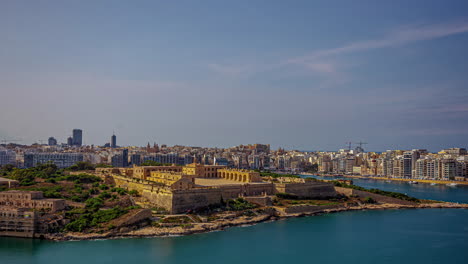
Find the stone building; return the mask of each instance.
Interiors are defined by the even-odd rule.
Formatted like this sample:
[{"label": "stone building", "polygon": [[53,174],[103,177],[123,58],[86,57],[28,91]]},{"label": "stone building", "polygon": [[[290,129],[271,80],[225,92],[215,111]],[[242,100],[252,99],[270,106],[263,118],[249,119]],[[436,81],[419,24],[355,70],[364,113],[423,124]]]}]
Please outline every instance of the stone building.
[{"label": "stone building", "polygon": [[0,192],[0,207],[23,208],[27,208],[39,210],[44,210],[50,212],[54,212],[62,210],[65,208],[65,200],[61,199],[47,199],[43,197],[43,193],[39,191],[21,191],[14,190],[8,191]]},{"label": "stone building", "polygon": [[256,182],[262,182],[262,179],[259,173],[254,171],[245,170],[225,169],[219,169],[217,172],[217,177],[239,182],[249,183]]},{"label": "stone building", "polygon": [[40,236],[62,226],[66,223],[62,215],[50,214],[65,209],[65,200],[61,199],[45,199],[42,192],[32,191],[5,191],[0,193],[0,236],[29,237],[31,238]]},{"label": "stone building", "polygon": [[37,229],[37,221],[38,217],[36,212],[32,211],[31,209],[21,208],[9,208],[0,206],[0,236],[30,237],[34,237],[34,234]]}]

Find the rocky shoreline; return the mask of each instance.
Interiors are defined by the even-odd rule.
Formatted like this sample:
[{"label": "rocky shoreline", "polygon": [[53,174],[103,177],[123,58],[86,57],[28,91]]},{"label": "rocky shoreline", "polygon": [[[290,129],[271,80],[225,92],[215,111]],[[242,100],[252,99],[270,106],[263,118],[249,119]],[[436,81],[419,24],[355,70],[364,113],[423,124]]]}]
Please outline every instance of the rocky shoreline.
[{"label": "rocky shoreline", "polygon": [[187,227],[160,227],[148,226],[137,230],[125,232],[89,233],[63,233],[47,234],[44,239],[55,241],[70,241],[87,240],[110,239],[135,238],[165,237],[174,236],[181,236],[219,231],[222,231],[230,227],[252,225],[259,223],[297,217],[311,216],[329,213],[335,213],[348,211],[371,210],[406,209],[437,208],[449,208],[468,209],[468,204],[463,204],[444,202],[438,202],[434,203],[426,203],[413,205],[391,204],[367,204],[355,206],[344,206],[326,209],[310,212],[305,212],[290,214],[282,212],[278,208],[272,207],[276,210],[266,210],[265,213],[250,217],[246,216],[242,216],[232,219],[216,220],[212,222],[200,223],[195,223]]}]

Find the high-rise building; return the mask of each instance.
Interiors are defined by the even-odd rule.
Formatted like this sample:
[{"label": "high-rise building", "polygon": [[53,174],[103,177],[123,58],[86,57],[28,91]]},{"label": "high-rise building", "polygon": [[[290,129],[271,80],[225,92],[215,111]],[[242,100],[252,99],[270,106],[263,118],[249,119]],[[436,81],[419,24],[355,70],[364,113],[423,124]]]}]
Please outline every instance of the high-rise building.
[{"label": "high-rise building", "polygon": [[8,150],[4,148],[0,147],[0,166],[6,165],[8,164],[12,165],[16,165],[16,154],[14,151]]},{"label": "high-rise building", "polygon": [[49,137],[48,141],[48,145],[51,146],[56,146],[57,144],[57,140],[53,137]]},{"label": "high-rise building", "polygon": [[78,129],[73,129],[73,144],[71,145],[78,146],[82,146],[82,130]]},{"label": "high-rise building", "polygon": [[141,163],[141,155],[139,154],[132,154],[130,157],[130,161],[132,165],[137,165],[138,167]]},{"label": "high-rise building", "polygon": [[68,137],[67,140],[67,144],[68,146],[72,146],[73,144],[73,138],[72,137]]},{"label": "high-rise building", "polygon": [[116,140],[116,136],[114,133],[111,138],[111,142],[110,144],[111,148],[115,148],[117,147]]},{"label": "high-rise building", "polygon": [[112,155],[111,162],[112,166],[117,167],[128,167],[129,164],[128,159],[128,149],[123,149],[121,154],[117,154],[113,156]]},{"label": "high-rise building", "polygon": [[403,159],[403,167],[399,169],[402,169],[402,176],[405,178],[411,178],[412,176],[412,167],[413,153],[411,152],[404,152]]},{"label": "high-rise building", "polygon": [[445,149],[438,153],[444,154],[442,153],[444,153],[452,155],[458,155],[456,156],[463,155],[467,155],[467,150],[464,148],[448,148],[450,149]]},{"label": "high-rise building", "polygon": [[440,178],[442,178],[444,180],[452,180],[455,178],[456,174],[456,164],[455,160],[451,159],[442,159],[440,163]]},{"label": "high-rise building", "polygon": [[124,149],[122,150],[123,162],[123,167],[128,167],[129,163],[128,156],[128,149]]}]

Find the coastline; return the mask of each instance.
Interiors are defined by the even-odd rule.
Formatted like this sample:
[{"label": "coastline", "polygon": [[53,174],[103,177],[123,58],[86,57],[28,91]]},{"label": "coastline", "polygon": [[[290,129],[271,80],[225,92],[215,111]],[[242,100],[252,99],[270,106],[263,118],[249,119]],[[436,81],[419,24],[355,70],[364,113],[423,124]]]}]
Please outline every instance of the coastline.
[{"label": "coastline", "polygon": [[309,176],[320,176],[330,178],[332,179],[336,177],[344,177],[348,178],[365,179],[377,180],[388,181],[388,180],[393,181],[414,182],[431,184],[439,184],[444,185],[451,184],[468,185],[468,181],[464,181],[444,180],[440,180],[418,179],[407,179],[401,178],[379,177],[364,176],[356,175],[325,175],[306,173],[301,173],[298,175]]},{"label": "coastline", "polygon": [[396,178],[376,177],[357,176],[355,175],[345,175],[344,177],[354,178],[363,179],[367,179],[382,180],[387,181],[389,180],[393,181],[414,182],[422,183],[448,185],[446,184],[468,185],[468,181],[461,181],[441,180],[435,180],[415,179],[410,179]]},{"label": "coastline", "polygon": [[350,211],[383,210],[406,209],[439,209],[443,208],[462,209],[468,209],[468,204],[464,204],[445,202],[437,202],[435,203],[426,203],[414,205],[390,204],[366,204],[362,205],[345,207],[345,206],[320,210],[311,212],[305,212],[289,214],[283,213],[276,208],[274,213],[266,213],[251,217],[242,216],[229,220],[224,220],[205,223],[196,223],[189,227],[159,227],[149,226],[137,230],[125,232],[92,233],[87,234],[81,233],[47,234],[44,239],[58,242],[63,241],[97,240],[106,239],[141,238],[161,237],[182,236],[220,231],[223,231],[230,227],[243,226],[248,226],[270,221],[276,221],[284,219],[308,216],[313,216],[331,213],[336,213]]}]

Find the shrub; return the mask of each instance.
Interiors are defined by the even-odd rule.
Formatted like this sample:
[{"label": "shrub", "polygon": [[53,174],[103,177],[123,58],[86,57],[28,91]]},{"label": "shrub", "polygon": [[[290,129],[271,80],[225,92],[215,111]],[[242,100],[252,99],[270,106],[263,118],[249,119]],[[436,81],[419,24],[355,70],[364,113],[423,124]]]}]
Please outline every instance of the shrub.
[{"label": "shrub", "polygon": [[46,180],[46,182],[51,183],[56,183],[56,180],[54,178],[50,178]]},{"label": "shrub", "polygon": [[[127,213],[128,211],[119,207],[115,207],[107,210],[100,210],[88,213],[90,212],[79,215],[79,217],[71,222],[65,226],[65,230],[79,232],[81,232],[87,228],[92,227],[100,227],[102,223],[106,223]],[[96,198],[91,198],[94,199]],[[113,225],[108,225],[111,226]]]},{"label": "shrub", "polygon": [[129,195],[134,196],[138,196],[138,192],[136,190],[132,190],[128,192]]},{"label": "shrub", "polygon": [[116,192],[120,195],[125,195],[127,192],[125,189],[117,187],[113,187],[111,190],[111,192]]},{"label": "shrub", "polygon": [[141,163],[141,166],[170,166],[173,164],[169,163],[163,163],[157,162],[150,160],[148,160]]},{"label": "shrub", "polygon": [[228,200],[226,204],[226,208],[229,210],[238,211],[256,208],[257,206],[247,201],[242,198],[238,198],[234,200]]},{"label": "shrub", "polygon": [[76,183],[94,183],[103,181],[98,177],[93,175],[87,174],[81,173],[83,174],[73,175],[69,175],[62,177],[65,179],[63,180],[72,181]]},{"label": "shrub", "polygon": [[99,198],[91,198],[85,201],[86,208],[92,209],[93,210],[97,210],[101,207],[103,206],[103,200]]},{"label": "shrub", "polygon": [[106,191],[103,192],[97,197],[103,200],[106,199],[107,199],[111,197],[111,194]]},{"label": "shrub", "polygon": [[377,203],[377,201],[371,197],[365,197],[363,201],[364,203],[373,204]]},{"label": "shrub", "polygon": [[264,176],[262,177],[269,176],[275,178],[282,177],[299,178],[300,178],[300,176],[291,174],[281,174],[275,173],[268,171],[262,171],[264,172],[260,172],[260,176]]},{"label": "shrub", "polygon": [[67,170],[72,171],[89,170],[94,170],[95,168],[96,167],[92,164],[88,162],[77,162],[77,163],[67,168]]},{"label": "shrub", "polygon": [[95,188],[91,188],[90,190],[89,188],[89,193],[92,195],[99,193],[99,190]]}]

